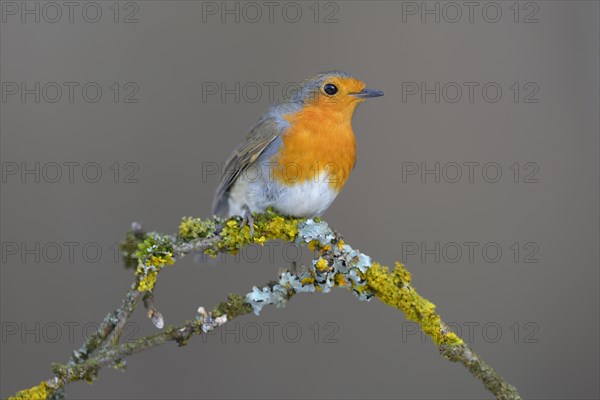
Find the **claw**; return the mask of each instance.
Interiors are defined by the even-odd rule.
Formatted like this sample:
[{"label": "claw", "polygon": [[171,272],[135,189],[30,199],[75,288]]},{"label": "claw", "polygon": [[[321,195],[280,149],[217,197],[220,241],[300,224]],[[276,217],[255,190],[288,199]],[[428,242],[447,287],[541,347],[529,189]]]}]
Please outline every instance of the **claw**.
[{"label": "claw", "polygon": [[242,207],[243,211],[244,209],[243,219],[240,228],[244,228],[242,227],[247,224],[250,230],[250,235],[253,239],[254,235],[254,222],[253,218],[252,213],[248,205],[244,204]]}]

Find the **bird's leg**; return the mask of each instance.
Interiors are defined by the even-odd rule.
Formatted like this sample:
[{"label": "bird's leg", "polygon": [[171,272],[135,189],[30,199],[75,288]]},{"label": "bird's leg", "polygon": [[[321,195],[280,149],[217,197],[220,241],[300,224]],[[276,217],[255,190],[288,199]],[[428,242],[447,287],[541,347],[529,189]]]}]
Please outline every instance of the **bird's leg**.
[{"label": "bird's leg", "polygon": [[247,204],[243,204],[242,209],[244,210],[242,223],[241,224],[240,228],[244,228],[242,227],[247,224],[250,230],[250,236],[254,238],[254,222],[251,210]]}]

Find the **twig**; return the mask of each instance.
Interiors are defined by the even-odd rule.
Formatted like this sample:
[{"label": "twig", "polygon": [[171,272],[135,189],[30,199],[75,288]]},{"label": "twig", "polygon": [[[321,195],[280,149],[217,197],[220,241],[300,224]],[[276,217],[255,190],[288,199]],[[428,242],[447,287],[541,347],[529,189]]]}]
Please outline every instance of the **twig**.
[{"label": "twig", "polygon": [[[254,236],[247,225],[240,228],[239,217],[224,221],[217,218],[205,220],[184,217],[178,236],[142,233],[140,228],[127,236],[130,242],[123,244],[122,248],[131,250],[124,256],[127,266],[137,262],[136,279],[119,308],[105,317],[98,330],[88,338],[79,350],[75,351],[67,364],[51,364],[55,377],[28,390],[17,393],[15,399],[44,399],[62,396],[64,386],[77,380],[93,381],[103,366],[123,367],[123,358],[174,340],[180,346],[185,345],[191,336],[215,329],[227,321],[252,312],[258,315],[265,305],[284,306],[294,294],[318,290],[326,292],[337,286],[349,287],[361,301],[376,297],[384,303],[402,311],[408,319],[416,321],[424,332],[431,337],[444,356],[451,361],[461,363],[498,399],[509,400],[520,399],[518,392],[441,321],[432,303],[420,296],[412,286],[410,273],[399,262],[393,270],[371,261],[370,257],[344,243],[341,237],[322,221],[284,218],[270,212],[254,215]],[[120,332],[135,309],[142,294],[148,315],[157,327],[162,327],[162,317],[155,307],[152,292],[158,274],[165,265],[174,263],[174,259],[200,250],[215,256],[219,252],[234,253],[251,243],[262,243],[275,238],[302,243],[318,253],[310,268],[299,272],[295,270],[282,272],[275,281],[260,287],[254,287],[246,296],[230,295],[227,302],[220,303],[212,312],[207,312],[201,307],[195,319],[175,327],[170,327],[159,333],[141,338],[133,342],[119,344]]]}]

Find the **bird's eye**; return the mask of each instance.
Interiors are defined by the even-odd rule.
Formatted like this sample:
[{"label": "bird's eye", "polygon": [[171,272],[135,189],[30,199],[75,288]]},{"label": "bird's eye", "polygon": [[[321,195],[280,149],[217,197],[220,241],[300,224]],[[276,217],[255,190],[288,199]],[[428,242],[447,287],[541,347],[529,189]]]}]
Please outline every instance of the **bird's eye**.
[{"label": "bird's eye", "polygon": [[338,92],[338,88],[333,84],[330,83],[326,84],[325,84],[323,88],[324,92],[329,95],[333,95],[337,93]]}]

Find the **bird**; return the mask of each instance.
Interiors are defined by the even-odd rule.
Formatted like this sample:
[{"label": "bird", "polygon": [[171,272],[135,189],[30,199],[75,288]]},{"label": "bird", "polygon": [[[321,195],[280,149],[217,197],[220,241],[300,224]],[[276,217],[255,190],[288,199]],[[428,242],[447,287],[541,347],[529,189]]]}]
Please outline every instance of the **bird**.
[{"label": "bird", "polygon": [[356,144],[352,124],[352,118],[357,105],[369,98],[383,96],[383,91],[367,88],[363,81],[343,71],[335,70],[317,74],[301,82],[292,94],[273,103],[250,130],[243,141],[232,153],[225,163],[221,180],[213,199],[212,210],[214,215],[225,217],[241,216],[253,232],[252,212],[262,213],[270,208],[281,215],[298,218],[313,218],[321,215],[332,203],[346,183],[355,165],[356,159]]}]

